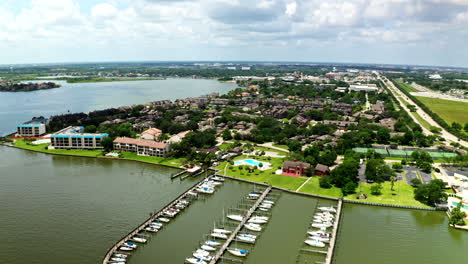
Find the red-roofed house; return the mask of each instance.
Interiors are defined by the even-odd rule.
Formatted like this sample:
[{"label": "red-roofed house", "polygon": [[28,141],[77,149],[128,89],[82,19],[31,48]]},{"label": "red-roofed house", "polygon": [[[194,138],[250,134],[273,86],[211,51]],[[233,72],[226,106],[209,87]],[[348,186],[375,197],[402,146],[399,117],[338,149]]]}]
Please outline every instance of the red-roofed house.
[{"label": "red-roofed house", "polygon": [[161,157],[165,157],[168,152],[170,151],[169,144],[161,142],[158,142],[150,140],[129,138],[125,137],[120,137],[113,141],[115,150],[120,150],[126,152],[133,152],[138,154],[136,155],[148,156]]},{"label": "red-roofed house", "polygon": [[150,128],[146,130],[141,134],[141,138],[143,139],[150,140],[158,140],[158,138],[162,135],[162,131],[156,128]]}]

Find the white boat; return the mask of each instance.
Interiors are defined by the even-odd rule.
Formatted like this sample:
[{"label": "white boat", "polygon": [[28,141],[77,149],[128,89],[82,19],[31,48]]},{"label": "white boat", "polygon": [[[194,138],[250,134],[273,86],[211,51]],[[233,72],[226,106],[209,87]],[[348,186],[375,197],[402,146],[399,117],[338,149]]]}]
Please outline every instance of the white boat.
[{"label": "white boat", "polygon": [[317,228],[329,228],[333,225],[330,223],[314,223],[310,226]]},{"label": "white boat", "polygon": [[227,219],[228,218],[235,221],[239,221],[239,222],[243,220],[243,216],[239,215],[227,215]]},{"label": "white boat", "polygon": [[127,260],[124,258],[120,258],[114,257],[110,259],[113,261],[125,262]]},{"label": "white boat", "polygon": [[219,186],[223,184],[223,183],[218,181],[210,180],[208,183],[209,185],[214,186]]},{"label": "white boat", "polygon": [[223,182],[226,180],[222,177],[214,176],[210,178],[215,181]]},{"label": "white boat", "polygon": [[167,223],[170,222],[170,219],[163,217],[159,217],[158,219],[159,221]]},{"label": "white boat", "polygon": [[259,207],[259,210],[267,212],[268,210],[269,212],[269,208]]},{"label": "white boat", "polygon": [[259,224],[263,224],[268,222],[268,220],[257,218],[253,217],[249,219],[248,222],[249,223]]},{"label": "white boat", "polygon": [[242,232],[244,233],[239,233],[238,236],[248,237],[256,239],[257,237],[257,235],[250,233]]},{"label": "white boat", "polygon": [[202,256],[209,256],[210,254],[209,252],[201,249],[197,249],[194,253],[198,254]]},{"label": "white boat", "polygon": [[243,249],[233,248],[228,248],[227,251],[235,256],[241,257],[245,257],[248,253],[248,251]]},{"label": "white boat", "polygon": [[313,237],[309,237],[309,239],[314,240],[320,241],[323,242],[329,242],[330,240],[330,238],[317,236],[311,236]]},{"label": "white boat", "polygon": [[133,237],[132,239],[137,242],[142,243],[146,243],[147,241],[147,239],[139,237]]},{"label": "white boat", "polygon": [[137,248],[137,245],[134,243],[130,242],[126,242],[125,241],[124,246],[133,248]]},{"label": "white boat", "polygon": [[119,250],[126,251],[132,251],[133,249],[134,248],[123,246],[119,248]]},{"label": "white boat", "polygon": [[217,238],[226,239],[229,237],[225,234],[221,233],[211,233],[211,236]]},{"label": "white boat", "polygon": [[320,231],[308,231],[307,233],[312,236],[325,237],[329,237],[332,235],[328,232],[326,232],[322,230],[318,230]]},{"label": "white boat", "polygon": [[274,204],[274,201],[273,200],[265,199],[263,202],[263,203]]},{"label": "white boat", "polygon": [[261,205],[260,203],[260,207],[270,208],[274,205],[272,204],[266,203],[262,203]]},{"label": "white boat", "polygon": [[214,246],[212,247],[219,246],[221,245],[221,243],[214,240],[209,240],[205,242],[205,245]]},{"label": "white boat", "polygon": [[254,243],[255,241],[255,239],[250,237],[240,236],[235,237],[240,241],[243,242]]},{"label": "white boat", "polygon": [[126,258],[129,256],[124,254],[117,254],[119,253],[115,254],[112,256],[119,258]]},{"label": "white boat", "polygon": [[172,217],[176,216],[179,212],[179,210],[174,209],[170,208],[172,209],[165,210],[163,213],[167,216]]},{"label": "white boat", "polygon": [[196,192],[190,191],[186,193],[188,194],[186,195],[194,196],[198,196],[198,194]]},{"label": "white boat", "polygon": [[206,251],[215,251],[216,249],[216,248],[205,244],[201,246],[201,250],[202,249]]},{"label": "white boat", "polygon": [[260,196],[260,194],[256,193],[249,193],[247,198],[253,200],[258,199]]},{"label": "white boat", "polygon": [[336,209],[335,208],[330,206],[331,207],[319,207],[318,209],[325,212],[331,212],[336,213]]},{"label": "white boat", "polygon": [[252,223],[248,223],[244,225],[245,228],[249,230],[254,231],[260,232],[262,229],[262,227],[260,225]]},{"label": "white boat", "polygon": [[207,264],[207,262],[201,259],[197,258],[186,258],[186,260],[188,263],[195,264]]},{"label": "white boat", "polygon": [[162,227],[163,225],[163,223],[158,222],[160,221],[154,221],[156,222],[151,222],[151,225],[155,226],[159,226]]},{"label": "white boat", "polygon": [[156,233],[160,230],[159,229],[151,227],[146,227],[145,230],[149,232]]},{"label": "white boat", "polygon": [[126,262],[122,261],[119,261],[115,262],[110,262],[113,264],[126,264]]},{"label": "white boat", "polygon": [[325,247],[325,244],[323,242],[315,240],[313,240],[307,239],[309,240],[305,240],[304,242],[309,245],[315,247]]},{"label": "white boat", "polygon": [[214,188],[208,187],[199,187],[201,188],[197,188],[197,191],[201,193],[212,194],[214,193]]},{"label": "white boat", "polygon": [[317,215],[316,213],[314,217],[323,217],[334,218],[336,217],[332,214],[328,213],[318,213]]},{"label": "white boat", "polygon": [[232,233],[232,231],[224,229],[220,229],[216,228],[212,230],[214,231],[212,232],[217,233],[228,234]]}]

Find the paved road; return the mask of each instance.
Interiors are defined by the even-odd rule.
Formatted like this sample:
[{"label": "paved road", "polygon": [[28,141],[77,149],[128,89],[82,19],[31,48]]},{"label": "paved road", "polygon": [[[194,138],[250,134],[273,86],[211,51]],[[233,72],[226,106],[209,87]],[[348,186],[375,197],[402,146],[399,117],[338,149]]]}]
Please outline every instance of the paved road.
[{"label": "paved road", "polygon": [[416,173],[416,171],[412,170],[405,170],[405,172],[406,180],[407,184],[411,185],[411,180],[419,178],[418,177]]},{"label": "paved road", "polygon": [[359,182],[367,182],[367,179],[365,175],[366,166],[365,164],[361,164],[358,173]]},{"label": "paved road", "polygon": [[427,173],[423,171],[420,170],[419,172],[421,176],[422,182],[422,183],[426,184],[430,183],[433,179],[432,175],[430,174],[432,173]]},{"label": "paved road", "polygon": [[[422,127],[423,131],[427,136],[433,134],[427,129],[422,126],[419,122],[412,114],[406,106],[403,100],[412,105],[418,106],[401,91],[390,81],[385,77],[379,76],[379,78],[395,96],[399,100],[402,107],[412,118],[412,119]],[[436,122],[427,114],[419,107],[416,107],[417,111],[416,112],[426,121],[432,126],[437,127],[441,129],[441,136],[446,139],[445,144],[450,145],[450,141],[459,142],[463,147],[468,147],[468,142],[460,139],[447,131]]]}]

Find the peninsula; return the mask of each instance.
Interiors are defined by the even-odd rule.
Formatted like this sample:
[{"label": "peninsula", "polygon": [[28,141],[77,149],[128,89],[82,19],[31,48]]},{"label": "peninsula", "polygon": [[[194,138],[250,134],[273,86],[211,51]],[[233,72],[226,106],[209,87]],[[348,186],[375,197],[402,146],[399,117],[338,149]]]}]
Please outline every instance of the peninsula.
[{"label": "peninsula", "polygon": [[0,82],[0,92],[26,92],[40,90],[57,88],[61,86],[53,82],[48,82],[26,83],[20,83],[13,81],[5,80],[7,81],[4,81]]}]

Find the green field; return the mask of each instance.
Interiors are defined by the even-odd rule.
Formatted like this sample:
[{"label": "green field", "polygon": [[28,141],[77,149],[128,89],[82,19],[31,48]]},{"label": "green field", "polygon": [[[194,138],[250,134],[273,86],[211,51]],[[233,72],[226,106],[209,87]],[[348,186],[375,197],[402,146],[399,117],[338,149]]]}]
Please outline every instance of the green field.
[{"label": "green field", "polygon": [[424,119],[416,112],[412,112],[411,114],[416,118],[423,127],[429,130],[430,130],[431,126],[428,122]]},{"label": "green field", "polygon": [[418,92],[420,91],[416,89],[410,85],[402,82],[397,82],[400,86],[402,88],[408,92]]},{"label": "green field", "polygon": [[297,191],[301,192],[315,194],[332,197],[341,198],[342,194],[341,189],[334,187],[327,189],[321,188],[319,185],[319,181],[320,177],[313,177],[299,190]]},{"label": "green field", "polygon": [[417,97],[418,101],[419,100],[432,110],[433,112],[437,114],[443,119],[450,125],[454,122],[457,122],[463,125],[468,122],[468,103],[462,102],[432,98],[424,97]]},{"label": "green field", "polygon": [[[345,197],[345,199],[352,200],[367,202],[376,203],[390,204],[395,205],[412,206],[419,207],[428,207],[428,206],[419,202],[414,199],[414,188],[406,183],[405,181],[399,181],[395,182],[394,191],[391,191],[391,182],[385,182],[382,184],[383,188],[381,195],[372,195],[370,189],[373,184],[363,183],[359,183],[359,186],[357,190],[357,194],[352,194]],[[368,198],[363,200],[356,199],[359,193],[363,193],[367,194]]]}]

